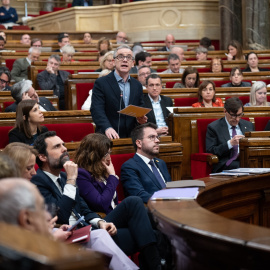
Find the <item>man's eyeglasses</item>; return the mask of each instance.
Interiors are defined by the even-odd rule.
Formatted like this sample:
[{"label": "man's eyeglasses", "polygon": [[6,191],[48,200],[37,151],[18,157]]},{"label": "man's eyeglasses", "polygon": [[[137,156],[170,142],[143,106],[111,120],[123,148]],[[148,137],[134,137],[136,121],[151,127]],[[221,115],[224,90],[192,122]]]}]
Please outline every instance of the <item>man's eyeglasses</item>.
[{"label": "man's eyeglasses", "polygon": [[149,72],[147,73],[142,73],[138,75],[140,76],[148,76],[152,73]]},{"label": "man's eyeglasses", "polygon": [[227,112],[233,119],[240,118],[244,115],[244,113],[236,114],[232,114],[228,112]]},{"label": "man's eyeglasses", "polygon": [[121,54],[117,56],[114,58],[120,61],[123,61],[125,59],[128,61],[132,61],[134,58],[133,59],[132,55],[127,55],[125,56]]},{"label": "man's eyeglasses", "polygon": [[160,140],[160,136],[156,135],[149,135],[147,138],[151,140],[151,141]]},{"label": "man's eyeglasses", "polygon": [[10,81],[6,81],[2,79],[0,79],[0,82],[4,84],[8,84],[9,82]]}]

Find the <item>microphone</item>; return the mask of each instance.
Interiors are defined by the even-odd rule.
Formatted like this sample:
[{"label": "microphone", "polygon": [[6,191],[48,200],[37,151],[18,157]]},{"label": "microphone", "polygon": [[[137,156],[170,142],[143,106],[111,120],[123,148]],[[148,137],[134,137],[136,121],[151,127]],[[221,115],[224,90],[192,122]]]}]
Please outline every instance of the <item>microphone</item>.
[{"label": "microphone", "polygon": [[[123,90],[120,89],[120,107],[119,111],[121,111],[121,103],[123,99]],[[120,120],[121,114],[119,113],[118,129],[118,134],[120,138],[119,132],[120,126]]]}]

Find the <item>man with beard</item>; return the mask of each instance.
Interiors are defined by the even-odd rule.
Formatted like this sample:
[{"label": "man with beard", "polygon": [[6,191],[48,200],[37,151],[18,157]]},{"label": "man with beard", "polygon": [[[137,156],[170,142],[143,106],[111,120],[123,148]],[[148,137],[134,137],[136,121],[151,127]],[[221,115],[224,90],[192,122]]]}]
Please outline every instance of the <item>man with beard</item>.
[{"label": "man with beard", "polygon": [[152,123],[147,123],[136,127],[131,133],[132,142],[135,149],[136,153],[133,158],[124,163],[121,168],[121,181],[123,185],[125,191],[127,195],[131,196],[138,196],[142,199],[144,203],[147,203],[152,194],[157,191],[166,187],[166,182],[171,181],[171,178],[167,169],[166,163],[162,160],[155,157],[159,154],[159,137],[157,131],[156,132],[157,126]]},{"label": "man with beard", "polygon": [[[130,255],[140,250],[142,262],[145,269],[161,269],[161,263],[156,242],[156,238],[149,219],[144,207],[142,200],[136,197],[131,197],[124,200],[112,211],[103,219],[94,212],[90,210],[85,202],[80,196],[76,184],[78,169],[77,164],[69,160],[69,155],[63,141],[58,137],[54,131],[50,131],[40,135],[35,141],[34,146],[38,150],[37,163],[39,166],[37,173],[31,180],[37,187],[44,198],[47,204],[54,204],[59,207],[58,216],[58,222],[61,224],[67,224],[71,225],[83,215],[86,220],[77,226],[82,227],[91,224],[93,228],[105,229],[112,237],[118,246],[128,255]],[[114,266],[114,269],[136,269],[125,258],[119,258],[118,263],[118,268]],[[60,171],[64,168],[66,173]],[[106,248],[105,252],[111,253]]]}]

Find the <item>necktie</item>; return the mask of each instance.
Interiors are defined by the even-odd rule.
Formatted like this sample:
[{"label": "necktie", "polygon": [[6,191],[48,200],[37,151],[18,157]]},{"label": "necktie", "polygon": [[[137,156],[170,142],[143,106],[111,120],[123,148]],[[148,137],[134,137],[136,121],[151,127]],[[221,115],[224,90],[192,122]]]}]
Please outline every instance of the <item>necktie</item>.
[{"label": "necktie", "polygon": [[64,189],[64,184],[59,177],[58,179],[57,177],[57,181],[60,187],[61,187],[61,190],[63,193]]},{"label": "necktie", "polygon": [[[232,163],[232,161],[236,159],[238,155],[238,145],[234,145],[231,152],[231,156],[229,160],[226,163],[227,167],[228,166]],[[232,138],[236,135],[237,135],[236,131],[235,126],[232,126]]]},{"label": "necktie", "polygon": [[159,172],[154,164],[153,160],[152,159],[149,163],[151,166],[153,172],[156,178],[160,184],[162,188],[165,188],[166,186]]}]

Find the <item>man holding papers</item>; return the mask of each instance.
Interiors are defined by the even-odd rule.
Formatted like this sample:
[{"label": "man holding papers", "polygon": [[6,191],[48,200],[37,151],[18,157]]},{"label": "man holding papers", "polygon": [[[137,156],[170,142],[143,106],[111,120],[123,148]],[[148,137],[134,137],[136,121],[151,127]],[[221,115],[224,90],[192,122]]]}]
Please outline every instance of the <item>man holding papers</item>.
[{"label": "man holding papers", "polygon": [[208,125],[206,136],[206,152],[211,153],[218,156],[219,162],[213,165],[213,172],[215,173],[224,170],[239,168],[240,164],[239,159],[239,140],[244,137],[245,132],[252,131],[254,130],[253,124],[251,122],[241,119],[244,114],[243,112],[244,108],[242,103],[239,98],[231,98],[226,100],[224,107],[225,117],[215,121]]},{"label": "man holding papers", "polygon": [[159,153],[159,137],[157,131],[156,132],[157,126],[152,123],[148,123],[143,125],[138,126],[132,131],[131,135],[133,143],[136,153],[133,158],[124,163],[121,168],[121,180],[126,194],[130,196],[137,196],[141,197],[144,203],[148,203],[147,202],[154,192],[162,189],[166,187],[166,182],[171,181],[171,178],[167,168],[166,164],[163,160],[155,158]]},{"label": "man holding papers", "polygon": [[138,124],[136,123],[142,124],[147,121],[147,117],[145,116],[137,118],[117,113],[131,104],[142,107],[144,106],[142,86],[140,82],[130,76],[129,72],[133,65],[133,55],[129,46],[125,45],[121,45],[114,52],[114,60],[115,71],[102,78],[97,79],[94,85],[92,99],[91,111],[92,117],[96,125],[96,132],[104,133],[108,138],[112,139],[129,137],[131,130]]}]

